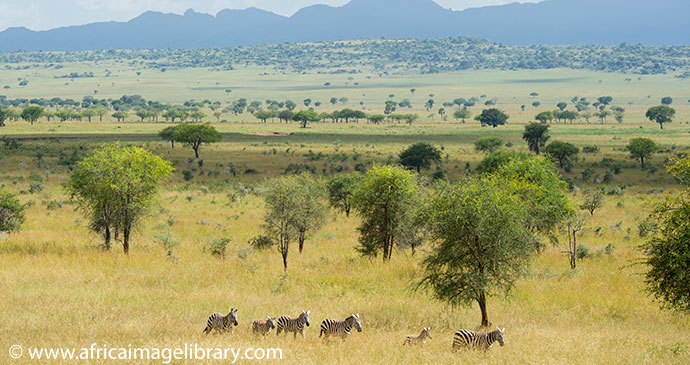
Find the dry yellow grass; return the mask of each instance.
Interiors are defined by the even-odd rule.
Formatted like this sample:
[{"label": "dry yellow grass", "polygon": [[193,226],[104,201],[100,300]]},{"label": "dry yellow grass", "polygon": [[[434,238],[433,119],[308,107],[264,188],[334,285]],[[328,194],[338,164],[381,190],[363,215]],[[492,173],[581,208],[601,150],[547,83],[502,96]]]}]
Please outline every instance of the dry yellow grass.
[{"label": "dry yellow grass", "polygon": [[[65,167],[59,167],[47,178],[45,192],[20,197],[24,201],[35,200],[38,204],[28,209],[24,231],[0,239],[0,363],[6,363],[8,346],[90,346],[91,342],[113,346],[183,346],[187,343],[227,347],[281,347],[285,353],[283,363],[308,364],[334,363],[357,364],[483,362],[487,363],[586,364],[690,363],[690,316],[664,311],[644,291],[638,238],[636,226],[648,210],[645,203],[650,187],[673,188],[672,181],[659,173],[651,177],[627,168],[619,179],[636,182],[622,197],[607,196],[605,206],[589,219],[579,240],[597,253],[610,243],[617,247],[612,255],[602,254],[580,261],[576,270],[570,269],[561,247],[550,247],[535,258],[529,277],[519,281],[511,297],[489,299],[490,321],[506,330],[506,347],[495,346],[487,353],[469,351],[451,352],[452,333],[461,328],[477,329],[480,319],[478,308],[453,308],[411,288],[419,275],[423,249],[413,256],[409,251],[396,251],[390,264],[361,257],[355,252],[357,219],[334,214],[325,228],[309,239],[301,256],[293,246],[289,258],[290,273],[284,275],[279,252],[248,250],[247,240],[261,232],[263,201],[250,194],[231,205],[226,195],[230,188],[221,177],[196,177],[197,184],[183,185],[179,176],[163,189],[158,207],[137,233],[130,257],[125,257],[118,246],[108,253],[96,249],[100,239],[87,231],[83,217],[68,204],[61,209],[47,210],[44,201],[65,199],[59,184],[66,178]],[[307,150],[330,152],[359,150],[364,158],[383,158],[400,150],[405,142],[387,141],[373,150],[364,143],[339,144],[321,140],[283,143],[229,142],[205,150],[205,167],[213,171],[216,163],[242,162],[261,171],[261,175],[240,177],[244,181],[257,181],[281,173],[287,162],[302,161]],[[302,308],[312,310],[306,341],[272,335],[260,340],[251,335],[251,321],[286,314],[296,316]],[[41,144],[26,143],[27,153],[11,154],[0,166],[0,182],[15,192],[28,186],[27,178],[12,186],[13,178],[41,172],[34,167],[33,156]],[[360,313],[365,331],[352,334],[344,344],[339,339],[324,343],[318,339],[318,326],[325,317],[344,318],[352,313]],[[458,132],[458,144],[444,143],[450,158],[444,165],[454,177],[461,174],[466,160],[475,165],[480,156],[471,151],[470,138],[463,139],[462,132],[476,133],[471,129]],[[205,321],[210,313],[227,312],[231,306],[239,309],[239,326],[234,335],[202,336]],[[173,250],[179,261],[168,261],[164,249],[153,238],[165,229],[182,243]],[[203,251],[203,245],[218,237],[232,238],[225,261]],[[433,339],[424,347],[402,347],[405,335],[418,333],[422,327],[431,327]],[[613,143],[595,158],[610,156],[623,161],[622,142],[598,134],[594,140]],[[170,150],[160,142],[150,146],[170,158],[179,160],[178,171],[184,169],[190,150]],[[593,144],[587,136],[561,129],[562,135]],[[678,132],[664,137],[681,145],[685,137]],[[508,139],[515,139],[519,126],[503,132]],[[245,133],[262,127],[230,126]],[[263,154],[274,147],[281,151],[275,156]],[[283,152],[289,147],[299,151],[294,155]],[[83,142],[65,142],[69,148]],[[579,203],[583,194],[571,195]],[[208,194],[198,184],[210,186]],[[20,168],[20,160],[31,167]],[[427,127],[422,125],[412,135]]]}]

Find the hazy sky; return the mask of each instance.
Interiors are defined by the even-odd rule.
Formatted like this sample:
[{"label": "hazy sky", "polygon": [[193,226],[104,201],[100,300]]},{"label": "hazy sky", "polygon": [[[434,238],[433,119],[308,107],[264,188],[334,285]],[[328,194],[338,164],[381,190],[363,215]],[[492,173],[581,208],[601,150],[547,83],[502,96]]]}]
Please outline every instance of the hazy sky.
[{"label": "hazy sky", "polygon": [[[243,9],[249,7],[256,7],[284,15],[291,15],[296,11],[303,7],[315,4],[326,4],[336,6],[346,4],[350,0],[0,0],[0,30],[16,26],[23,26],[35,30],[44,30],[69,25],[77,25],[100,21],[107,21],[111,20],[126,21],[148,10],[175,13],[182,13],[190,7],[199,12],[215,14],[220,10],[227,8]],[[515,2],[537,2],[541,0],[434,0],[446,8],[460,9],[490,5],[497,5]]]}]

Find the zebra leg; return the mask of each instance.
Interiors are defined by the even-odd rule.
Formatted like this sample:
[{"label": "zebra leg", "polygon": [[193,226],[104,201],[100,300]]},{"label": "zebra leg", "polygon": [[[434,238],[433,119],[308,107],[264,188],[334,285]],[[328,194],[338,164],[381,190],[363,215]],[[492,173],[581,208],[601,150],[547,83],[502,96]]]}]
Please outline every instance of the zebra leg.
[{"label": "zebra leg", "polygon": [[305,339],[304,328],[300,331],[300,332],[303,339]]}]

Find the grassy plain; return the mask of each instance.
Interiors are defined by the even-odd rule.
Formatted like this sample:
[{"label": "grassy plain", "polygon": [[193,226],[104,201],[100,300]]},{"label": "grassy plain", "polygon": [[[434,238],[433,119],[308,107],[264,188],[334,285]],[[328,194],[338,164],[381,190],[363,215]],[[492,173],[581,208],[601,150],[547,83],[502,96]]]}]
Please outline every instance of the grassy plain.
[{"label": "grassy plain", "polygon": [[[649,212],[648,202],[677,187],[662,166],[666,158],[690,151],[689,107],[679,104],[679,121],[662,130],[642,118],[644,108],[671,94],[678,103],[687,98],[688,82],[667,76],[634,76],[558,70],[529,73],[507,71],[395,77],[347,80],[348,75],[284,75],[258,76],[261,70],[244,70],[216,73],[199,70],[144,71],[137,83],[135,69],[125,65],[98,65],[113,70],[115,87],[104,79],[77,79],[68,86],[44,73],[30,74],[28,87],[5,90],[8,97],[80,97],[101,86],[97,98],[136,94],[167,103],[206,98],[216,100],[281,98],[298,101],[307,97],[327,103],[330,96],[349,96],[351,107],[360,101],[381,106],[390,93],[410,98],[409,88],[418,88],[411,100],[418,109],[431,92],[437,101],[483,94],[498,98],[499,105],[513,115],[508,125],[497,129],[426,119],[416,125],[313,124],[307,129],[271,122],[264,125],[245,115],[215,126],[226,135],[225,142],[202,149],[203,166],[191,159],[192,151],[177,145],[175,150],[157,139],[156,132],[167,124],[74,122],[9,123],[0,133],[23,139],[20,150],[0,149],[0,186],[35,204],[27,210],[28,219],[21,233],[0,237],[0,362],[9,361],[5,350],[14,343],[26,346],[89,346],[92,342],[114,346],[177,346],[195,342],[205,346],[282,347],[286,363],[449,363],[466,362],[563,364],[657,363],[684,364],[690,363],[690,316],[662,310],[644,291],[637,225]],[[423,140],[444,148],[443,168],[453,180],[466,173],[466,163],[473,169],[482,156],[474,151],[471,143],[481,135],[498,135],[513,144],[512,150],[526,150],[521,137],[522,126],[538,109],[530,107],[520,115],[519,104],[531,104],[531,91],[539,91],[542,104],[553,105],[567,97],[611,95],[630,111],[625,123],[554,125],[551,130],[552,139],[601,147],[599,154],[583,154],[567,177],[579,179],[587,167],[601,178],[608,169],[601,161],[609,157],[622,168],[611,183],[579,182],[582,189],[625,187],[623,195],[606,195],[604,207],[588,220],[580,239],[595,255],[579,262],[576,271],[569,268],[563,245],[548,248],[535,258],[529,276],[520,281],[510,298],[490,298],[489,313],[492,324],[506,328],[506,347],[494,347],[487,353],[449,351],[453,332],[461,328],[477,329],[480,319],[478,307],[452,308],[412,289],[424,252],[397,251],[388,265],[356,254],[358,218],[333,213],[326,227],[308,240],[303,255],[293,248],[289,257],[290,272],[284,275],[278,251],[252,251],[246,241],[262,232],[263,205],[260,182],[283,173],[289,164],[309,165],[322,175],[340,167],[350,172],[358,162],[366,166],[391,161],[404,146]],[[137,233],[130,257],[125,257],[117,247],[108,253],[98,250],[99,238],[87,231],[84,219],[67,200],[60,184],[68,177],[67,167],[57,164],[61,154],[82,156],[99,144],[117,141],[145,145],[175,163],[176,173],[162,189],[159,204]],[[297,314],[302,309],[312,310],[312,325],[305,341],[273,336],[260,340],[250,336],[250,322],[268,315]],[[317,340],[319,322],[326,317],[344,318],[352,313],[360,313],[365,332],[353,334],[347,342]],[[666,149],[651,159],[656,171],[641,171],[622,149],[629,139],[640,136],[652,137]],[[208,314],[239,307],[240,326],[234,336],[201,336]],[[402,348],[405,335],[416,333],[431,325],[433,338],[426,347]],[[219,237],[232,238],[225,261],[211,256],[202,246]],[[169,230],[181,244],[172,251],[180,260],[171,262],[155,237]],[[89,71],[95,65],[69,65],[59,73]],[[43,180],[45,191],[28,194],[30,181]],[[2,70],[0,83],[23,76]],[[193,170],[195,177],[187,183],[182,178],[182,170]],[[582,191],[570,193],[577,205],[583,198]],[[227,171],[230,162],[237,168],[237,177]],[[609,243],[616,247],[610,255],[603,252]],[[328,80],[338,90],[322,90]],[[257,133],[281,133],[267,138]]]}]

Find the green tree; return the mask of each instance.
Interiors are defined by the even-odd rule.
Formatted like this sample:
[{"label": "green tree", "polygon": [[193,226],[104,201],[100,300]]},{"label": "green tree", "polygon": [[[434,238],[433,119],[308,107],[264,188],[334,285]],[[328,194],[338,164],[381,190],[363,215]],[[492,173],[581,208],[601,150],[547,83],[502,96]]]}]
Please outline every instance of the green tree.
[{"label": "green tree", "polygon": [[353,194],[352,206],[362,221],[358,229],[360,234],[358,251],[362,254],[368,256],[377,256],[381,250],[384,262],[388,262],[396,245],[401,246],[414,239],[415,213],[418,208],[418,190],[414,174],[400,167],[388,166],[380,166],[369,170]]},{"label": "green tree", "polygon": [[377,124],[379,124],[385,120],[386,116],[382,114],[371,114],[373,115],[368,115],[367,118],[371,123],[379,125]]},{"label": "green tree", "polygon": [[324,196],[323,186],[319,187],[314,195],[311,190],[318,183],[307,176],[287,176],[270,180],[266,185],[265,199],[267,210],[265,217],[265,227],[268,236],[275,239],[278,243],[278,249],[283,259],[284,270],[287,271],[288,267],[287,261],[290,243],[296,238],[300,240],[300,244],[303,245],[306,233],[310,230],[316,229],[322,225],[326,210],[321,200]]},{"label": "green tree", "polygon": [[111,234],[115,231],[116,239],[119,232],[123,235],[122,241],[125,254],[129,253],[131,233],[138,222],[146,216],[155,197],[160,182],[172,172],[171,164],[148,151],[138,147],[124,147],[118,144],[105,145],[77,164],[66,187],[67,191],[80,208],[91,221],[91,229],[104,235],[104,246],[110,249]]},{"label": "green tree", "polygon": [[96,113],[99,117],[99,121],[102,122],[103,120],[103,116],[108,113],[108,109],[104,107],[98,107],[96,108],[95,109]]},{"label": "green tree", "polygon": [[626,150],[630,152],[630,157],[634,159],[639,159],[641,164],[641,168],[644,169],[645,165],[645,160],[652,155],[657,152],[659,148],[657,144],[652,140],[648,138],[633,138],[626,147]]},{"label": "green tree", "polygon": [[599,190],[594,192],[590,192],[585,195],[585,200],[580,206],[580,210],[587,210],[592,217],[595,211],[603,206],[604,199],[603,195]]},{"label": "green tree", "polygon": [[671,97],[663,97],[661,100],[661,104],[664,105],[671,105],[673,102],[673,98]]},{"label": "green tree", "polygon": [[568,104],[565,102],[559,102],[557,105],[557,107],[561,110],[559,111],[563,111],[567,108]]},{"label": "green tree", "polygon": [[22,225],[25,221],[24,206],[11,193],[0,190],[0,232],[16,232],[20,230]]},{"label": "green tree", "polygon": [[453,186],[444,186],[434,194],[423,210],[424,221],[433,243],[430,253],[423,261],[424,276],[419,285],[431,290],[435,298],[454,304],[468,305],[472,302],[478,303],[481,313],[481,326],[488,326],[487,297],[494,294],[506,293],[512,289],[516,280],[524,275],[534,254],[533,236],[527,228],[524,219],[528,214],[522,201],[505,189],[506,182],[487,177],[479,178],[470,178]]},{"label": "green tree", "polygon": [[427,143],[416,143],[403,151],[399,154],[400,164],[408,168],[416,169],[417,173],[420,173],[422,168],[429,168],[432,161],[437,163],[441,161],[441,153],[437,148]]},{"label": "green tree", "polygon": [[572,165],[572,159],[579,154],[579,148],[574,145],[570,143],[559,141],[553,141],[548,145],[544,148],[544,152],[556,160],[557,160],[560,168],[568,170]]},{"label": "green tree", "polygon": [[254,117],[260,120],[264,123],[266,123],[268,119],[272,118],[273,117],[273,113],[270,111],[256,111],[258,112],[254,113]]},{"label": "green tree", "polygon": [[657,231],[642,247],[645,254],[645,261],[650,270],[644,275],[648,290],[667,308],[686,312],[690,312],[690,247],[688,243],[690,236],[690,194],[683,166],[690,166],[690,159],[677,160],[673,166],[680,166],[681,169],[672,168],[668,171],[686,184],[684,190],[676,196],[668,195],[665,200],[656,203],[649,219],[657,224]]},{"label": "green tree", "polygon": [[82,111],[82,115],[87,118],[87,119],[89,123],[93,120],[91,119],[97,115],[97,112],[95,108],[87,108]]},{"label": "green tree", "polygon": [[4,127],[5,126],[5,122],[8,118],[8,114],[6,109],[0,109],[0,127]]},{"label": "green tree", "polygon": [[533,152],[538,155],[540,154],[541,150],[546,144],[546,143],[550,138],[548,131],[549,129],[549,125],[537,123],[530,123],[526,125],[523,134],[523,139],[527,142],[529,150]]},{"label": "green tree", "polygon": [[487,109],[482,111],[481,115],[478,116],[478,120],[480,121],[482,126],[488,125],[494,128],[500,125],[504,125],[510,116],[498,109],[493,108],[491,109]]},{"label": "green tree", "polygon": [[112,114],[112,117],[116,119],[119,122],[123,122],[129,115],[127,112],[123,111],[116,111],[116,112]]},{"label": "green tree", "polygon": [[362,176],[358,173],[352,173],[350,174],[343,174],[337,175],[329,179],[326,184],[329,196],[329,200],[330,206],[337,210],[345,213],[349,218],[352,205],[352,199],[354,192],[362,180]]},{"label": "green tree", "polygon": [[471,114],[472,115],[470,111],[466,109],[462,109],[454,112],[453,116],[456,120],[460,119],[464,124],[466,121],[466,119],[471,118]]},{"label": "green tree", "polygon": [[547,158],[540,156],[533,156],[522,153],[498,151],[485,157],[476,169],[483,175],[489,175],[501,177],[504,181],[510,181],[509,189],[524,202],[529,212],[527,219],[528,229],[534,232],[538,232],[546,236],[551,236],[559,224],[573,214],[573,209],[566,193],[566,185],[559,177],[552,162]]},{"label": "green tree", "polygon": [[24,108],[21,114],[21,118],[27,121],[32,125],[44,114],[44,110],[42,107],[38,106],[29,106],[25,108]]},{"label": "green tree", "polygon": [[306,128],[308,122],[316,122],[320,120],[320,115],[313,111],[307,110],[302,110],[304,111],[300,111],[293,115],[292,120],[299,122],[302,124],[302,128]]},{"label": "green tree", "polygon": [[293,111],[297,106],[298,105],[294,102],[290,100],[289,100],[285,102],[285,106],[288,110]]},{"label": "green tree", "polygon": [[162,140],[170,142],[171,144],[172,149],[174,149],[174,145],[175,141],[174,137],[178,126],[170,126],[165,128],[158,133],[159,136]]},{"label": "green tree", "polygon": [[664,124],[672,122],[676,112],[674,109],[666,105],[662,105],[660,106],[652,107],[646,112],[646,116],[650,121],[658,123],[663,130]]},{"label": "green tree", "polygon": [[535,116],[535,119],[539,121],[543,124],[547,124],[546,123],[551,121],[554,119],[554,115],[552,111],[545,111],[540,113]]},{"label": "green tree", "polygon": [[294,114],[291,110],[287,109],[285,110],[283,110],[278,113],[278,117],[280,121],[284,121],[286,124],[291,120],[294,115]]},{"label": "green tree", "polygon": [[296,177],[301,193],[298,197],[297,205],[293,207],[297,212],[293,223],[297,232],[297,238],[299,246],[299,252],[303,253],[304,244],[308,234],[319,229],[324,225],[328,211],[328,206],[324,203],[327,197],[327,193],[324,184],[320,181],[314,179],[308,175],[304,174]]},{"label": "green tree", "polygon": [[173,139],[177,142],[183,143],[185,145],[190,147],[194,150],[196,158],[199,158],[199,151],[202,145],[220,142],[223,137],[212,125],[195,125],[184,123],[177,126]]},{"label": "green tree", "polygon": [[474,142],[474,146],[476,151],[487,153],[492,153],[501,148],[504,144],[504,140],[498,137],[492,136],[484,136],[486,137],[481,137]]}]

